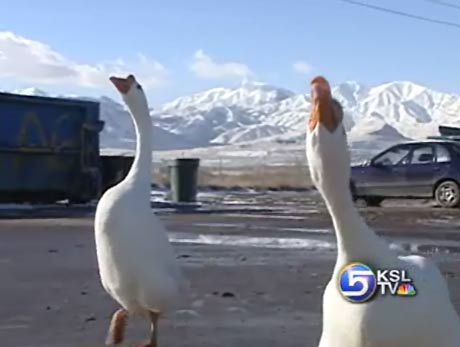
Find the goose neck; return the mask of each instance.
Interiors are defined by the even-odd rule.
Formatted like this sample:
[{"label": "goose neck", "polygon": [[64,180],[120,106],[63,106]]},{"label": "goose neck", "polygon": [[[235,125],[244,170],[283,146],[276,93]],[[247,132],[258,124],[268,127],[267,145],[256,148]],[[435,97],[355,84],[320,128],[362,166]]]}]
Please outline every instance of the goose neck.
[{"label": "goose neck", "polygon": [[137,187],[141,190],[146,192],[150,195],[152,168],[152,123],[147,109],[145,110],[134,107],[130,109],[134,123],[136,136],[136,148],[135,157],[131,168],[126,178],[136,181],[136,187]]},{"label": "goose neck", "polygon": [[349,189],[340,189],[340,188],[323,195],[329,212],[331,216],[336,235],[338,254],[339,258],[345,258],[351,261],[364,261],[372,259],[376,259],[381,255],[388,253],[388,248],[383,240],[377,236],[373,230],[369,228],[355,207]]}]

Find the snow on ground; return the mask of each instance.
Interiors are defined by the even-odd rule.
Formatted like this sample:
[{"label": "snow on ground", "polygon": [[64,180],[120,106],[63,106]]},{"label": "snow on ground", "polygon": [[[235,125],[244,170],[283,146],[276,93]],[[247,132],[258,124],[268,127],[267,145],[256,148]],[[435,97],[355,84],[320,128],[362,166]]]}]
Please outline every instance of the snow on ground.
[{"label": "snow on ground", "polygon": [[[310,232],[308,229],[303,237],[275,237],[222,234],[197,234],[181,232],[173,232],[169,234],[170,241],[176,243],[241,247],[250,248],[287,249],[311,251],[335,251],[337,248],[335,237],[330,230],[324,233],[321,229],[319,234],[315,228]],[[438,253],[456,253],[460,252],[460,242],[451,240],[435,240],[427,238],[400,238],[396,237],[388,241],[389,247],[400,254],[433,252]],[[216,228],[233,228],[237,229],[242,226],[232,224],[216,225],[211,225]],[[271,227],[271,231],[285,232],[284,228]]]},{"label": "snow on ground", "polygon": [[324,241],[308,238],[294,238],[272,237],[254,237],[246,236],[224,235],[213,235],[201,234],[197,235],[186,233],[175,233],[170,236],[170,242],[207,245],[219,245],[243,247],[270,248],[289,249],[295,249],[316,250],[320,249],[327,250],[334,250],[336,247],[334,242]]}]

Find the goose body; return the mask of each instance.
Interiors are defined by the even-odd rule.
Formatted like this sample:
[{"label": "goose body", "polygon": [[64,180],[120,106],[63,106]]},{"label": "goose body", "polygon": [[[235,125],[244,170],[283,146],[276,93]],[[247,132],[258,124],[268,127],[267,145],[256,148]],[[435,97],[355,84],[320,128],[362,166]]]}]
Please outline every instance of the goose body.
[{"label": "goose body", "polygon": [[[408,256],[398,256],[363,220],[354,206],[349,188],[350,176],[350,160],[345,131],[342,124],[343,113],[340,104],[332,98],[328,82],[322,76],[312,80],[312,110],[307,132],[306,151],[312,180],[324,199],[332,219],[337,239],[338,254],[332,276],[324,291],[323,300],[323,328],[319,347],[460,347],[460,320],[451,302],[446,282],[436,265],[426,258],[414,255]],[[412,297],[377,296],[369,302],[355,303],[346,300],[339,290],[339,281],[343,268],[353,262],[368,264],[378,269],[393,269],[406,270],[417,290],[417,295]]]},{"label": "goose body", "polygon": [[[387,346],[400,347],[406,346],[423,347],[451,347],[460,346],[459,319],[449,299],[449,293],[445,281],[436,266],[426,259],[418,256],[409,256],[405,257],[395,257],[394,261],[377,261],[372,258],[372,264],[376,264],[376,268],[389,269],[406,269],[418,291],[416,297],[404,297],[384,296],[378,297],[367,303],[352,303],[345,300],[338,290],[340,271],[335,271],[325,290],[323,298],[323,329],[319,347],[383,347]],[[352,261],[342,264],[347,266]]]},{"label": "goose body", "polygon": [[135,184],[129,180],[109,190],[103,197],[98,206],[96,217],[96,242],[101,281],[104,288],[120,305],[130,312],[141,314],[147,310],[164,312],[173,307],[179,295],[179,287],[182,279],[175,257],[164,228],[149,206],[139,197],[144,192],[139,192]]},{"label": "goose body", "polygon": [[182,275],[173,250],[161,221],[152,212],[150,204],[151,176],[152,171],[151,146],[152,127],[146,98],[142,88],[132,75],[127,78],[111,78],[112,81],[119,91],[128,107],[134,121],[137,137],[136,152],[134,161],[128,174],[122,182],[106,191],[98,203],[95,216],[95,237],[97,257],[101,282],[107,293],[123,307],[113,315],[106,344],[115,345],[122,343],[125,323],[129,314],[141,315],[150,319],[152,332],[150,342],[144,346],[155,346],[157,338],[157,320],[161,314],[175,308],[181,302]]}]

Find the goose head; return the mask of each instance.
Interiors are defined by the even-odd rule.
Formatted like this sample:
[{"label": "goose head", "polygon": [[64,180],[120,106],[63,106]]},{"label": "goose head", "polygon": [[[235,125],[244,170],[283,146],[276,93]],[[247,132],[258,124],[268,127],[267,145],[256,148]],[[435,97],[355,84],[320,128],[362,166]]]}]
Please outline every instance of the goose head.
[{"label": "goose head", "polygon": [[342,194],[340,188],[349,188],[350,174],[350,156],[348,150],[346,134],[345,129],[342,123],[343,115],[343,111],[339,102],[332,97],[331,88],[327,80],[321,76],[317,76],[311,82],[311,115],[307,127],[306,150],[310,173],[312,181],[320,192],[327,195],[336,194]]},{"label": "goose head", "polygon": [[134,118],[149,116],[147,99],[144,90],[140,84],[133,75],[129,75],[129,76],[125,78],[111,76],[110,80],[114,85],[120,94],[123,100],[128,107],[132,114]]}]

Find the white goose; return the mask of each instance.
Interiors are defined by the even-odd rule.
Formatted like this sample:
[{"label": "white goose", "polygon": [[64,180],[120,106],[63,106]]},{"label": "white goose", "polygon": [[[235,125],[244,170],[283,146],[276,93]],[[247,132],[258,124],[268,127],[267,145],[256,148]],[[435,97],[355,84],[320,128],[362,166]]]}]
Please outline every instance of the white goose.
[{"label": "white goose", "polygon": [[[345,130],[342,124],[343,113],[339,103],[332,98],[330,86],[325,78],[318,76],[311,81],[311,98],[312,112],[307,131],[306,151],[312,180],[324,199],[332,219],[337,239],[338,253],[332,277],[325,290],[323,298],[323,329],[319,347],[460,347],[460,321],[450,300],[446,282],[437,267],[428,260],[419,256],[397,256],[375,232],[368,227],[354,206],[349,188],[350,176],[350,161]],[[353,303],[346,300],[339,291],[339,278],[342,268],[352,262],[360,262],[384,269],[406,269],[417,291],[417,295],[412,297],[378,296],[371,301],[363,303]]]},{"label": "white goose", "polygon": [[151,320],[151,336],[149,341],[141,346],[157,346],[157,324],[160,314],[172,309],[178,302],[181,292],[182,274],[162,223],[153,213],[150,206],[151,174],[152,128],[146,95],[132,74],[126,78],[110,77],[112,82],[120,93],[132,116],[135,126],[137,141],[135,158],[129,173],[123,181],[105,192],[98,204],[95,217],[95,238],[100,277],[103,287],[123,308],[116,311],[113,315],[108,334],[106,344],[111,345],[120,344],[123,340],[126,321],[128,314],[139,314]]}]

